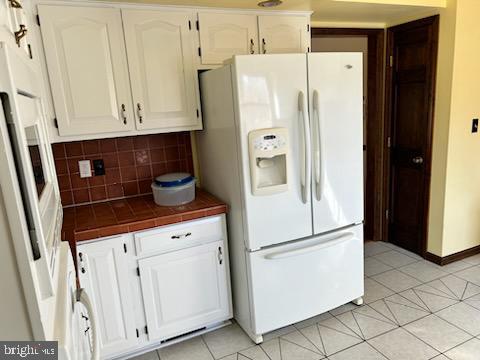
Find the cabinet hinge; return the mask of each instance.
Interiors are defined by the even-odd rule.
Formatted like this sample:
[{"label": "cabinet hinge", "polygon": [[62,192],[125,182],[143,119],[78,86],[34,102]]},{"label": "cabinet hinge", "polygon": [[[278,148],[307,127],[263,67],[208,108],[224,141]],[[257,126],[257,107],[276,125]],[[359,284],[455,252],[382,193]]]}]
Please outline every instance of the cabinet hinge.
[{"label": "cabinet hinge", "polygon": [[389,137],[391,136],[387,137],[387,147],[390,148],[391,148],[391,137]]},{"label": "cabinet hinge", "polygon": [[140,337],[139,330],[140,329],[134,329],[136,330],[136,335],[138,339]]},{"label": "cabinet hinge", "polygon": [[136,268],[137,276],[140,276],[140,271],[139,267]]},{"label": "cabinet hinge", "polygon": [[124,250],[124,252],[127,253],[127,247],[125,243],[123,244]]},{"label": "cabinet hinge", "polygon": [[199,112],[199,109],[196,109],[196,115],[198,119],[200,114]]},{"label": "cabinet hinge", "polygon": [[200,21],[196,20],[196,30],[199,31],[199,22]]},{"label": "cabinet hinge", "polygon": [[385,217],[388,221],[389,217],[389,210],[387,209],[385,213]]},{"label": "cabinet hinge", "polygon": [[58,122],[57,118],[55,118],[53,119],[55,128],[59,129],[57,128],[59,128],[58,123]]},{"label": "cabinet hinge", "polygon": [[30,44],[27,44],[29,56],[30,59],[33,59],[33,56],[31,46]]},{"label": "cabinet hinge", "polygon": [[307,47],[307,52],[310,52],[310,47]]},{"label": "cabinet hinge", "polygon": [[35,16],[37,25],[40,26],[40,18],[38,14]]},{"label": "cabinet hinge", "polygon": [[198,47],[198,56],[201,57],[201,49],[202,48]]},{"label": "cabinet hinge", "polygon": [[394,60],[393,55],[390,55],[389,60],[389,66],[392,67],[393,67]]},{"label": "cabinet hinge", "polygon": [[311,25],[307,24],[307,32],[311,31],[310,30],[310,26]]},{"label": "cabinet hinge", "polygon": [[145,329],[145,334],[149,335],[148,334],[148,327],[146,324]]},{"label": "cabinet hinge", "polygon": [[192,28],[191,25],[191,21],[189,19],[188,24],[189,30],[193,29]]}]

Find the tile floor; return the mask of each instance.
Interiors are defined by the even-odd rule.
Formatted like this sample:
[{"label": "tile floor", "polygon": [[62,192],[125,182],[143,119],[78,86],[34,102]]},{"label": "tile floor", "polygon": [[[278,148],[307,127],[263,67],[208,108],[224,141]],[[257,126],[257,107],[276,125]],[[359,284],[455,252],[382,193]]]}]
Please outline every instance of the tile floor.
[{"label": "tile floor", "polygon": [[318,360],[424,360],[428,359],[443,360],[480,360],[480,255],[442,267],[421,259],[416,255],[387,243],[366,243],[365,248],[365,305],[358,307],[349,303],[329,312],[273,332],[266,335],[261,345],[255,345],[236,324],[218,330],[181,343],[136,357],[134,360]]}]

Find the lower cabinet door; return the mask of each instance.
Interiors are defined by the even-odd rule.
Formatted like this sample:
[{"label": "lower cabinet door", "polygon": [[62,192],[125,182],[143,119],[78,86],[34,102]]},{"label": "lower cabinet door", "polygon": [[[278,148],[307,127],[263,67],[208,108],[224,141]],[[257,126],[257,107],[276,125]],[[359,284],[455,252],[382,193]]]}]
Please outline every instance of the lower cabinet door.
[{"label": "lower cabinet door", "polygon": [[229,318],[231,313],[230,292],[227,277],[227,268],[225,251],[223,241],[211,243],[148,258],[139,261],[140,275],[149,336],[149,340],[163,340],[201,328],[208,324]]},{"label": "lower cabinet door", "polygon": [[124,240],[121,236],[77,246],[79,276],[80,284],[91,296],[96,315],[100,346],[100,356],[104,358],[133,349],[137,344],[136,330],[134,313],[132,309],[132,301],[130,292],[127,256],[124,250]]}]

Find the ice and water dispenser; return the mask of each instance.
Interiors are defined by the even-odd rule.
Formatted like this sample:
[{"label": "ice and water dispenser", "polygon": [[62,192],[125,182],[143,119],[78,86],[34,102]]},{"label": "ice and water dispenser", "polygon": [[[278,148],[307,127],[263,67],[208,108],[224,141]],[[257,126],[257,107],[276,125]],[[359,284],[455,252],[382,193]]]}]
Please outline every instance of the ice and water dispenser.
[{"label": "ice and water dispenser", "polygon": [[269,195],[282,192],[288,189],[287,167],[288,157],[288,133],[287,128],[270,128],[250,131],[248,136],[249,144],[250,164],[252,195]]}]

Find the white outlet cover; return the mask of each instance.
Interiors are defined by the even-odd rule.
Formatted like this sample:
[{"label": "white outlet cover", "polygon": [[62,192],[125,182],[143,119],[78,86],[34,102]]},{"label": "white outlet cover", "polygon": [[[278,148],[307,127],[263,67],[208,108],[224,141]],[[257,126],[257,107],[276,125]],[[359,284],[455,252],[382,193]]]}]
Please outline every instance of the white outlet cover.
[{"label": "white outlet cover", "polygon": [[83,178],[90,177],[92,176],[90,160],[82,160],[78,162],[79,166],[80,177]]}]

